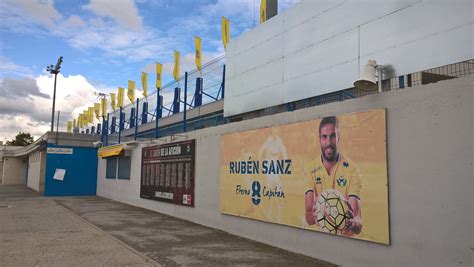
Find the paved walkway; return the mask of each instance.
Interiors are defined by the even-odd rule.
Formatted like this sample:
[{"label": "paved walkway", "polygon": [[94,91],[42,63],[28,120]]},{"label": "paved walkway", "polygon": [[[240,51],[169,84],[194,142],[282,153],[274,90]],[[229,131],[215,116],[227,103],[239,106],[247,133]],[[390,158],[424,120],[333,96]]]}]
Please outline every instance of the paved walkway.
[{"label": "paved walkway", "polygon": [[140,266],[159,266],[155,262],[89,223],[76,214],[59,205],[52,199],[42,197],[36,193],[19,186],[0,186],[0,266],[110,266],[117,265]]},{"label": "paved walkway", "polygon": [[231,265],[268,266],[331,266],[333,265],[311,258],[293,253],[179,219],[173,217],[99,197],[79,197],[45,198],[21,186],[0,186],[0,252],[1,266],[36,266],[55,265],[68,266],[72,265],[91,266],[103,265],[156,266],[227,266]]}]

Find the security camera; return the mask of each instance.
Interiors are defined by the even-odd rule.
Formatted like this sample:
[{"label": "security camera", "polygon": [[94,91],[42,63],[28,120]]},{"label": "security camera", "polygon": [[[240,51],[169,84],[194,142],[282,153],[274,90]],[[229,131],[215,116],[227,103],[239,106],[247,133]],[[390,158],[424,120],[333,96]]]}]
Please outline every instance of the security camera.
[{"label": "security camera", "polygon": [[93,146],[96,148],[98,148],[102,147],[102,142],[100,141],[95,141],[97,142],[93,142]]}]

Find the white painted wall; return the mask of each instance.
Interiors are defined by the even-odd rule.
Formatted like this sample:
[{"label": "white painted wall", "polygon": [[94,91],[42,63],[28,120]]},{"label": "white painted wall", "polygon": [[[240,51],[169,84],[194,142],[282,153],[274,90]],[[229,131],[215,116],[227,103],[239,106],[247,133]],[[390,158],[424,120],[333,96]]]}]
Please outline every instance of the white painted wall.
[{"label": "white painted wall", "polygon": [[21,158],[5,157],[3,159],[4,164],[3,165],[3,177],[2,184],[9,185],[14,185],[25,184],[26,164],[26,159]]},{"label": "white painted wall", "polygon": [[44,185],[45,165],[46,157],[45,150],[42,151],[36,151],[30,154],[29,156],[28,171],[28,175],[27,186],[32,189],[38,192],[44,192]]},{"label": "white painted wall", "polygon": [[[131,180],[105,180],[105,160],[99,160],[97,195],[171,215],[285,249],[345,266],[473,266],[473,198],[473,129],[474,75],[462,78],[355,99],[218,126],[187,133],[189,139],[196,139],[196,167],[195,208],[186,207],[139,198],[141,151],[142,145],[132,151],[132,170]],[[220,137],[224,134],[314,119],[329,115],[357,112],[376,108],[387,108],[387,140],[391,245],[387,246],[369,242],[340,237],[312,231],[221,214],[219,210],[220,196]]]},{"label": "white painted wall", "polygon": [[226,58],[226,100],[224,104],[224,116],[229,116],[341,90],[351,88],[369,59],[375,59],[378,63],[387,67],[384,79],[458,62],[474,58],[473,45],[473,0],[390,0],[386,1],[334,0],[305,0],[230,42],[228,46]]}]

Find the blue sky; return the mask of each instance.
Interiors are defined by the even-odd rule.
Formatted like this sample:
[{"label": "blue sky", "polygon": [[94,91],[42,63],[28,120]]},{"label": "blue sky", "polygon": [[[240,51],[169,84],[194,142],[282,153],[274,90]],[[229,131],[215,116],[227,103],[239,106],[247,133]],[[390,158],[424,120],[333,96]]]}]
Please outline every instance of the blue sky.
[{"label": "blue sky", "polygon": [[[63,56],[64,60],[58,80],[57,107],[67,119],[72,119],[95,100],[94,91],[107,92],[115,91],[118,86],[125,87],[128,79],[139,81],[141,72],[145,71],[149,73],[149,84],[154,84],[153,66],[156,61],[164,64],[164,84],[171,80],[173,49],[180,51],[182,59],[181,68],[182,72],[194,69],[194,35],[200,36],[202,40],[203,56],[204,63],[224,53],[221,38],[221,16],[227,16],[231,22],[231,37],[235,38],[258,25],[259,0],[84,0],[80,1],[60,0],[1,0],[0,5],[0,62],[0,140],[10,139],[20,131],[28,131],[37,137],[49,129],[53,79],[45,70],[46,65],[55,64],[58,56]],[[294,0],[279,0],[279,13],[299,1]],[[65,120],[62,120],[61,127],[65,126]]]}]

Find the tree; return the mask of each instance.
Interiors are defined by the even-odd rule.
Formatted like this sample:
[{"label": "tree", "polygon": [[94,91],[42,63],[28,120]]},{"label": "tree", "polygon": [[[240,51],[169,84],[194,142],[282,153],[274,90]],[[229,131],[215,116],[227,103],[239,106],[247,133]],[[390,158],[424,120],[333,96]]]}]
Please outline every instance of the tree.
[{"label": "tree", "polygon": [[30,133],[26,133],[18,132],[20,133],[15,136],[15,139],[6,142],[6,145],[13,146],[26,146],[34,142],[34,138],[32,137]]}]

